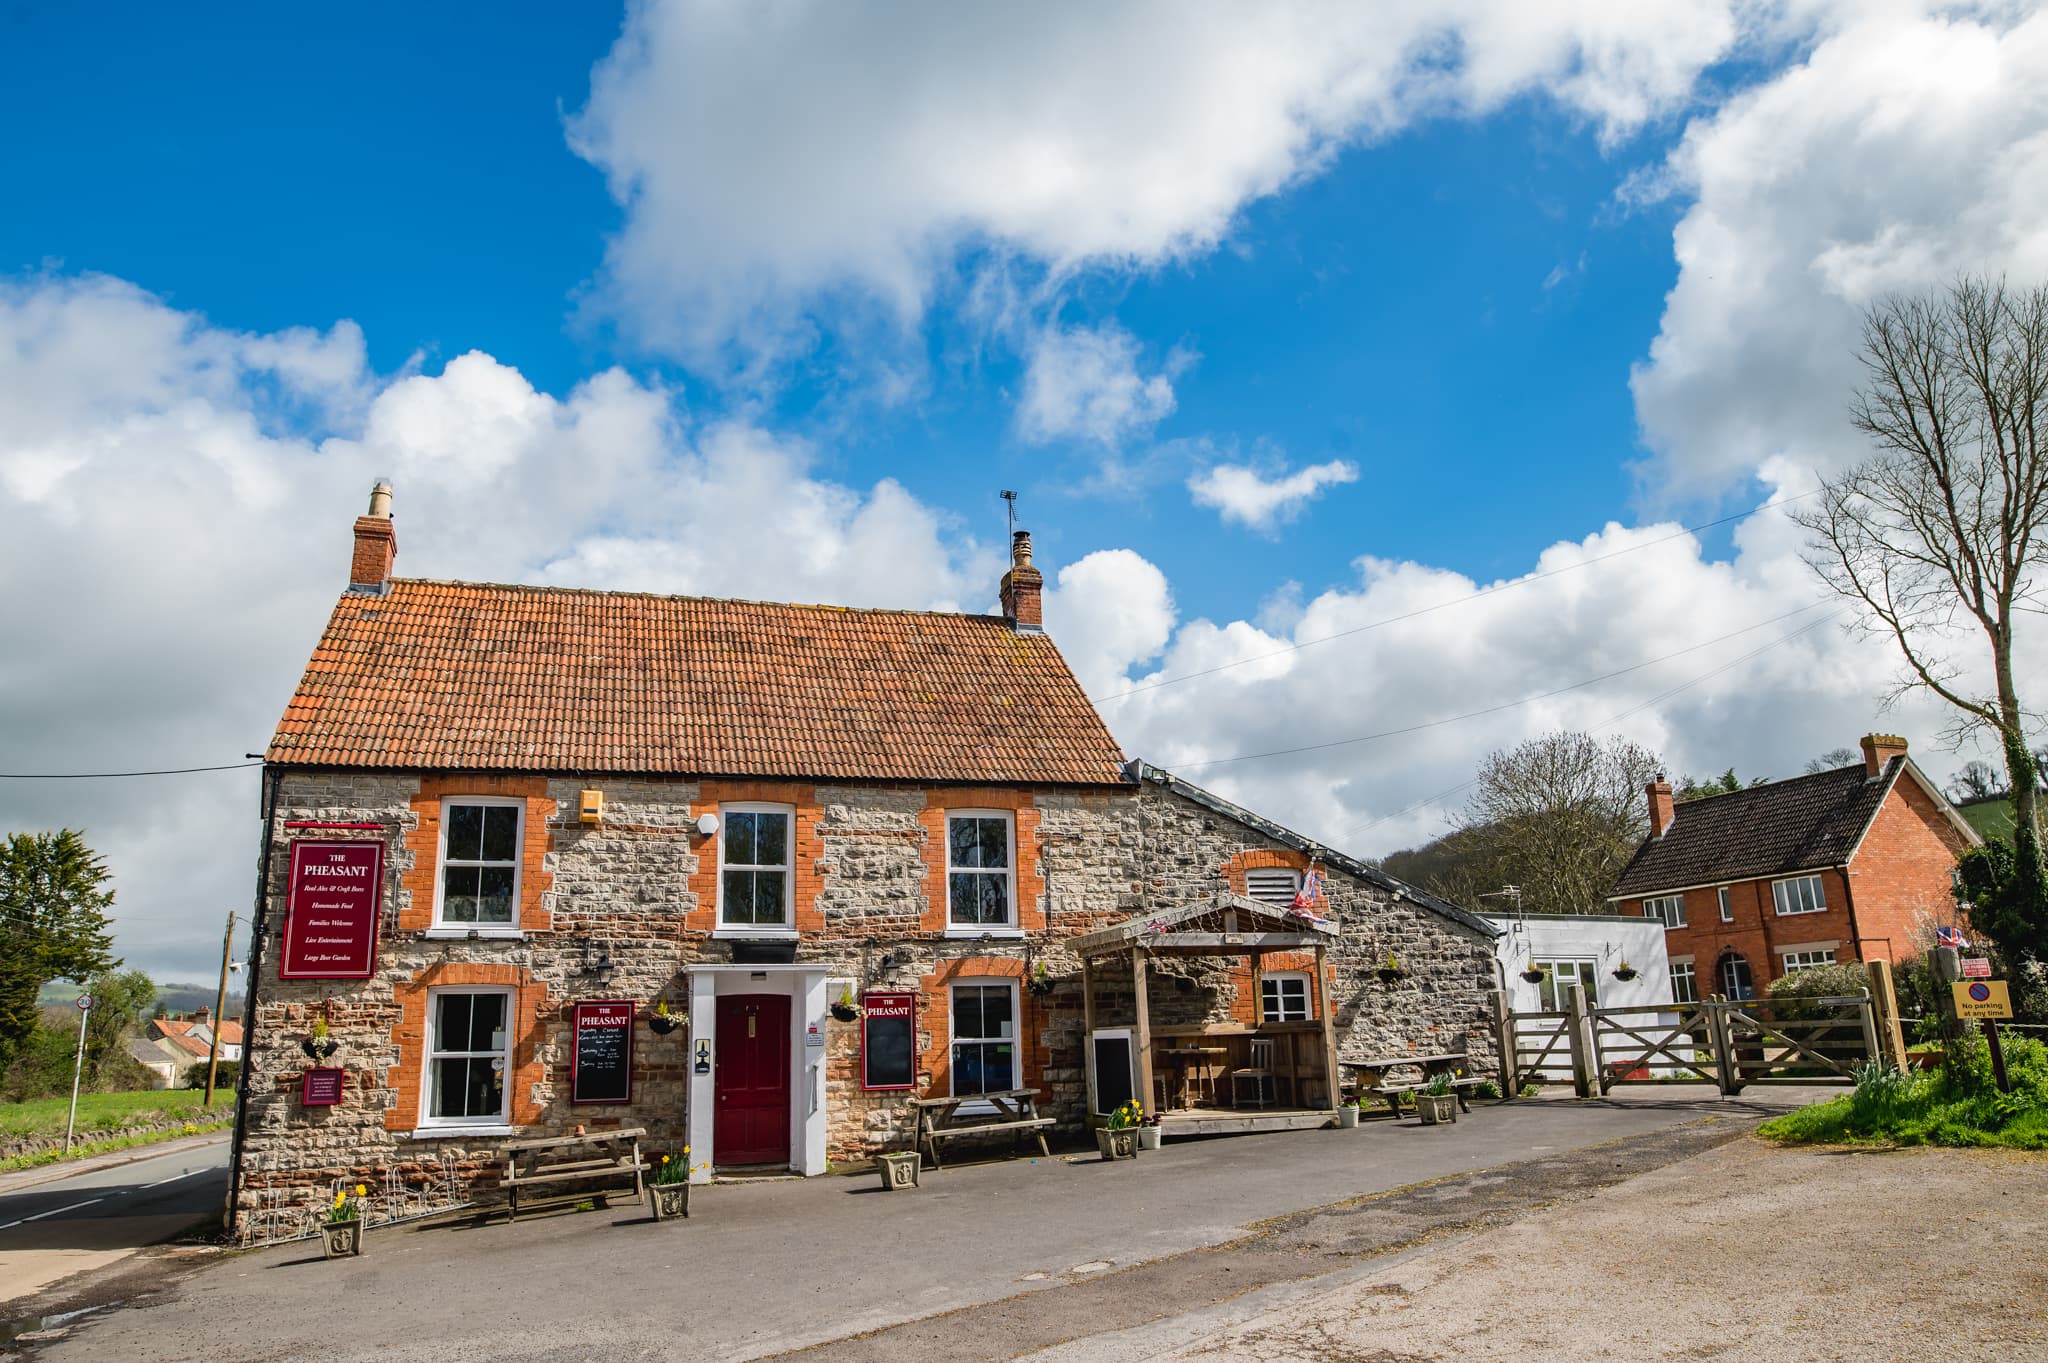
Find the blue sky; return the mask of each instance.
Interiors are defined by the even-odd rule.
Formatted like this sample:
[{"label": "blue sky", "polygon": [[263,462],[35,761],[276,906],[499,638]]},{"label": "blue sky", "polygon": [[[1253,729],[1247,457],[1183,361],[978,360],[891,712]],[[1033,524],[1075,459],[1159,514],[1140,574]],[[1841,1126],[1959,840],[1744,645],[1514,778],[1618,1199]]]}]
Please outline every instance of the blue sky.
[{"label": "blue sky", "polygon": [[[2048,123],[2045,23],[2032,5],[1685,1],[1650,7],[1048,5],[1024,11],[656,0],[636,6],[13,8],[0,17],[0,185],[0,566],[44,582],[0,664],[0,747],[33,771],[199,765],[261,748],[339,584],[348,527],[373,476],[397,479],[401,573],[986,610],[1002,565],[1002,487],[1016,488],[1052,584],[1052,629],[1094,695],[1204,672],[1105,706],[1124,746],[1352,850],[1374,855],[1443,831],[1484,753],[1560,725],[1626,733],[1685,770],[1781,775],[1879,722],[1933,740],[1938,711],[1882,708],[1894,660],[1834,622],[1773,644],[1818,597],[1793,528],[1775,510],[1693,539],[1674,530],[1806,489],[1859,452],[1845,421],[1859,308],[1966,268],[2048,273],[2030,145]],[[243,898],[254,781],[236,772],[188,785],[0,786],[7,827],[85,825],[115,863],[137,960],[199,974],[220,905]],[[1277,761],[1196,768],[1213,757],[1293,747],[1505,705],[1484,720]],[[1659,658],[1621,679],[1537,703],[1524,698]]]}]

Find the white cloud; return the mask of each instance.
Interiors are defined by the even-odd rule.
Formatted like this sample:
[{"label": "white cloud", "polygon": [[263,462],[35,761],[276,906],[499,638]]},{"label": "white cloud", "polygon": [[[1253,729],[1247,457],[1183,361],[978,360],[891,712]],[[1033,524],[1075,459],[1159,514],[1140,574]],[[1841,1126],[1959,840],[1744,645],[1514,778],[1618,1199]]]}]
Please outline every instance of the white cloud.
[{"label": "white cloud", "polygon": [[2010,272],[2017,282],[2048,278],[2048,16],[2034,6],[1885,4],[1836,8],[1809,55],[1691,125],[1663,173],[1631,186],[1632,195],[1685,195],[1693,199],[1674,233],[1679,279],[1667,298],[1660,332],[1633,380],[1639,418],[1654,458],[1646,473],[1661,490],[1679,494],[1719,491],[1775,455],[1819,467],[1839,466],[1865,452],[1845,414],[1860,372],[1855,356],[1860,309],[1885,292],[1936,288],[1960,271]]},{"label": "white cloud", "polygon": [[1097,550],[1060,570],[1045,595],[1044,612],[1047,626],[1084,688],[1094,695],[1122,688],[1129,669],[1156,656],[1170,639],[1177,612],[1164,573],[1132,549]]},{"label": "white cloud", "polygon": [[1740,0],[1673,0],[1655,5],[1499,5],[1487,0],[1420,0],[1384,5],[1190,6],[1166,0],[996,8],[925,2],[874,9],[821,2],[741,8],[713,0],[654,0],[632,7],[620,41],[593,73],[591,99],[569,124],[573,147],[602,170],[625,214],[594,299],[642,340],[695,356],[807,346],[823,313],[915,319],[968,253],[1062,273],[1088,265],[1147,266],[1208,251],[1226,237],[1242,207],[1321,171],[1343,146],[1389,135],[1426,117],[1479,115],[1534,93],[1591,122],[1609,142],[1689,102],[1701,71],[1738,44]]},{"label": "white cloud", "polygon": [[[40,278],[0,286],[0,575],[10,584],[9,648],[0,658],[0,745],[8,772],[107,771],[231,762],[264,747],[346,576],[352,524],[377,476],[395,480],[400,574],[941,608],[990,609],[1002,562],[890,480],[864,490],[819,478],[811,448],[738,423],[690,427],[667,393],[608,370],[561,398],[535,390],[518,371],[478,352],[452,359],[441,372],[384,379],[369,372],[353,325],[252,336],[225,331],[117,280]],[[80,826],[117,872],[119,948],[161,977],[210,978],[209,952],[227,908],[250,902],[256,776],[242,773],[113,782],[0,782],[0,830]]]},{"label": "white cloud", "polygon": [[1306,467],[1283,476],[1269,478],[1249,465],[1217,465],[1191,478],[1187,485],[1195,503],[1217,509],[1225,521],[1234,521],[1261,532],[1272,532],[1278,524],[1291,520],[1326,488],[1358,481],[1358,467],[1349,461],[1336,460]]},{"label": "white cloud", "polygon": [[1172,380],[1192,362],[1184,352],[1175,351],[1161,371],[1148,375],[1140,373],[1137,341],[1114,323],[1094,328],[1047,328],[1036,336],[1028,348],[1023,394],[1016,411],[1019,434],[1035,444],[1074,439],[1113,449],[1132,437],[1145,435],[1174,410],[1176,404]]}]

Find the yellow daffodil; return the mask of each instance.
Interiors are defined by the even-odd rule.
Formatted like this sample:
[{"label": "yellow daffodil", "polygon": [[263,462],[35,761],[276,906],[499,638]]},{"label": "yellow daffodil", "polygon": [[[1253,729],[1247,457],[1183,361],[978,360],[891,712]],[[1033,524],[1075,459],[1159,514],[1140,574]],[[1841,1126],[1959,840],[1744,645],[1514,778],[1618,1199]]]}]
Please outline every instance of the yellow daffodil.
[{"label": "yellow daffodil", "polygon": [[368,1195],[366,1186],[362,1184],[357,1184],[355,1190],[356,1196],[361,1197]]}]

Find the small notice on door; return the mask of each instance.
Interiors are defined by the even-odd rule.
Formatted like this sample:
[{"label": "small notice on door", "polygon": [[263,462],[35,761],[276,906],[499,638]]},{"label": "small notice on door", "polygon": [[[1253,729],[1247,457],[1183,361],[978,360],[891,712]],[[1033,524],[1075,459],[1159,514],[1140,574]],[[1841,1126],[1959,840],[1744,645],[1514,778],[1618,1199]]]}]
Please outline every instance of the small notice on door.
[{"label": "small notice on door", "polygon": [[578,1003],[574,1013],[574,1049],[572,1055],[572,1104],[624,1104],[630,1102],[632,1042],[636,1006],[630,1001]]}]

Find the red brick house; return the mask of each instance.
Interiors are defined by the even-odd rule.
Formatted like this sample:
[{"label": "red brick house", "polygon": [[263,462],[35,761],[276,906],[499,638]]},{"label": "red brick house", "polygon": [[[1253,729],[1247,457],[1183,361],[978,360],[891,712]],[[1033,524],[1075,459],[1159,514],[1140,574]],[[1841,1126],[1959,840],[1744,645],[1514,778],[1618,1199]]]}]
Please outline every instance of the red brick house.
[{"label": "red brick house", "polygon": [[1863,763],[1678,804],[1662,777],[1647,788],[1651,830],[1609,896],[1618,912],[1663,920],[1675,994],[1681,1002],[1708,995],[1749,998],[1783,975],[1820,964],[1871,959],[1899,960],[1914,954],[1912,931],[1924,912],[1948,918],[1955,858],[1980,839],[1908,754],[1905,738],[1874,734],[1861,739]]},{"label": "red brick house", "polygon": [[[1089,1111],[1077,963],[1063,942],[1137,916],[1230,897],[1285,903],[1311,866],[1325,872],[1324,914],[1342,929],[1326,976],[1276,954],[1261,973],[1194,963],[1162,989],[1184,1020],[1335,1018],[1344,1046],[1466,1045],[1484,1070],[1495,930],[1483,920],[1124,755],[1040,624],[1042,578],[1020,533],[995,615],[863,609],[393,578],[397,531],[382,487],[356,525],[350,576],[265,755],[265,845],[254,937],[243,1111],[233,1160],[237,1207],[287,1189],[457,1159],[486,1165],[507,1138],[631,1124],[715,1167],[778,1167],[805,1174],[908,1142],[910,1096],[1029,1088],[1065,1124]],[[630,1021],[612,1040],[616,1091],[585,1084],[578,1005]],[[884,1084],[864,1049],[867,1019],[834,1016],[847,999],[913,1022]],[[1390,950],[1410,973],[1397,990],[1373,978]]]}]

